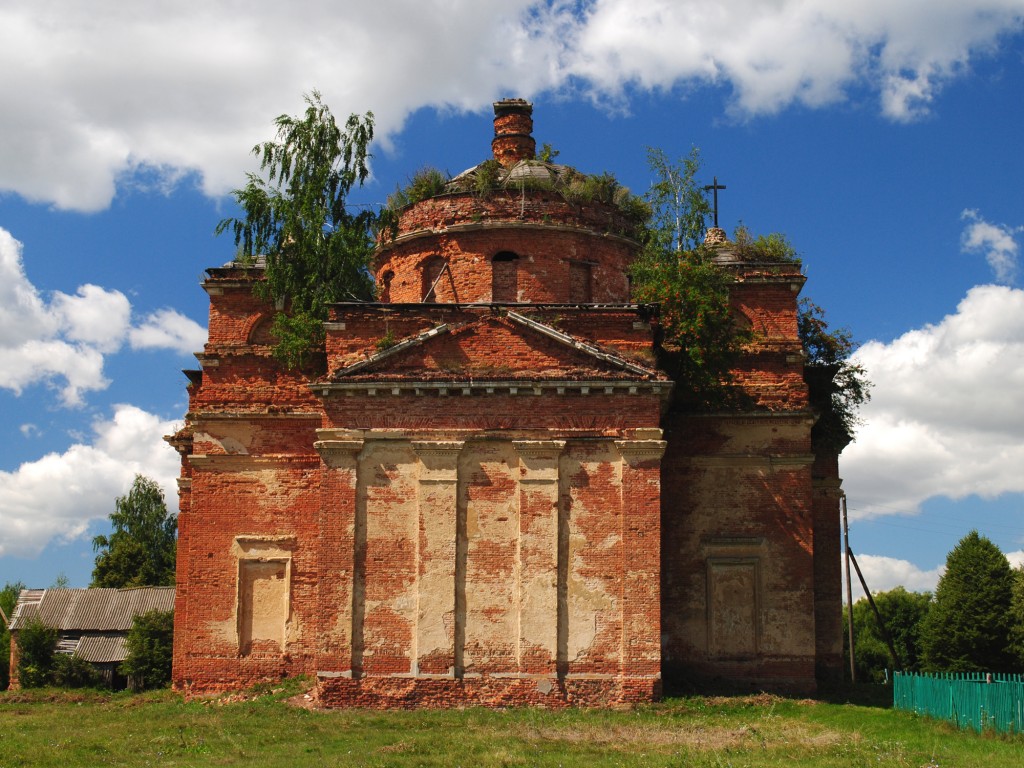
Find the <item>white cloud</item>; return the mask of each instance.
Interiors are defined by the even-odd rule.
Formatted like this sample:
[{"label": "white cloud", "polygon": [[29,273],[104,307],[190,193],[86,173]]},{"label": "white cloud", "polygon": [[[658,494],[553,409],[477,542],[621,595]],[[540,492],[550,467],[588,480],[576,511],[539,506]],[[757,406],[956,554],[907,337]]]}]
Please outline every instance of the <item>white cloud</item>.
[{"label": "white cloud", "polygon": [[50,307],[66,339],[84,344],[104,353],[116,351],[121,345],[130,322],[131,304],[125,295],[118,291],[108,291],[95,285],[87,284],[79,287],[75,297],[57,291],[50,303]]},{"label": "white cloud", "polygon": [[194,321],[174,310],[165,308],[152,313],[144,319],[143,323],[129,332],[129,339],[132,349],[170,349],[185,355],[201,350],[207,341],[207,330]]},{"label": "white cloud", "polygon": [[[934,593],[939,579],[945,572],[945,562],[931,569],[924,569],[906,560],[888,557],[862,554],[856,556],[856,560],[873,595],[900,586],[908,590],[917,592],[928,591]],[[864,596],[864,591],[857,576],[856,569],[851,566],[852,580],[851,584],[854,602]],[[1005,553],[1010,565],[1015,568],[1024,565],[1024,549]],[[841,568],[845,585],[845,563]]]},{"label": "white cloud", "polygon": [[961,238],[962,250],[969,253],[983,253],[997,280],[1001,283],[1013,283],[1016,275],[1018,264],[1019,245],[1016,240],[1016,236],[1024,232],[1024,227],[1013,227],[1003,224],[995,224],[987,221],[976,210],[968,209],[963,212],[961,218],[969,222],[965,228]]},{"label": "white cloud", "polygon": [[871,402],[862,410],[865,423],[855,442],[843,453],[842,468],[853,517],[917,512],[922,501],[935,495],[958,499],[973,494],[986,498],[1024,491],[1024,442],[1024,403],[1019,396],[1024,387],[1024,290],[987,284],[970,290],[954,312],[937,324],[910,331],[888,344],[875,341],[862,346],[854,358],[864,365],[874,385]]},{"label": "white cloud", "polygon": [[28,281],[23,268],[21,243],[0,227],[0,348],[15,346],[29,340],[54,333],[56,329],[56,319],[49,313],[34,286]]},{"label": "white cloud", "polygon": [[[888,557],[863,554],[855,557],[872,594],[890,590],[898,586],[902,586],[909,591],[934,591],[939,579],[945,570],[945,563],[941,564],[929,570],[925,570],[906,560]],[[851,587],[854,602],[865,595],[856,571],[851,565],[852,578]],[[845,585],[845,570],[842,571]]]},{"label": "white cloud", "polygon": [[44,383],[59,390],[59,397],[65,406],[81,405],[85,393],[105,389],[109,383],[103,372],[105,355],[117,352],[128,338],[133,349],[169,349],[184,355],[201,348],[205,340],[205,332],[198,324],[170,309],[159,310],[145,318],[139,327],[131,328],[131,304],[122,292],[88,284],[79,287],[75,296],[56,291],[47,302],[25,275],[22,259],[22,245],[0,227],[0,387],[19,395],[27,386]]},{"label": "white cloud", "polygon": [[69,540],[83,536],[92,522],[107,518],[113,509],[114,500],[129,489],[135,474],[143,474],[156,480],[164,490],[169,509],[177,510],[175,480],[180,465],[176,452],[162,440],[162,435],[174,432],[175,424],[130,405],[115,405],[112,419],[95,421],[91,443],[76,443],[61,454],[52,453],[32,462],[26,462],[13,472],[0,472],[0,556],[35,557],[52,539]]},{"label": "white cloud", "polygon": [[150,187],[163,188],[195,170],[206,193],[221,194],[239,184],[252,164],[246,149],[266,137],[270,116],[301,109],[300,94],[318,86],[337,114],[374,109],[381,137],[398,131],[407,115],[422,106],[479,110],[500,94],[529,96],[547,90],[584,88],[599,100],[620,99],[627,84],[649,90],[723,85],[732,91],[731,110],[742,116],[774,113],[794,103],[817,107],[843,100],[855,87],[877,93],[884,115],[905,122],[927,113],[942,86],[1021,27],[1022,0],[863,0],[854,4],[823,0],[722,0],[716,4],[689,0],[508,0],[502,4],[463,0],[389,1],[343,5],[304,0],[287,3],[251,0],[240,14],[236,3],[220,0],[132,4],[103,0],[84,5],[76,0],[40,0],[0,6],[0,102],[6,106],[0,117],[0,188],[64,208],[95,210],[107,207],[119,184],[132,185],[139,170]]}]

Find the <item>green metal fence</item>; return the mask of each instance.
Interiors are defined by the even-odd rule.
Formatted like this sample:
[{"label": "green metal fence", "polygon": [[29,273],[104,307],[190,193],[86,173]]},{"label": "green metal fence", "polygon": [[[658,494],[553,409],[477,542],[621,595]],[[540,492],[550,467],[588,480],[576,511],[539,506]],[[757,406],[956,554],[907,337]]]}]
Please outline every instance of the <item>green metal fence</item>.
[{"label": "green metal fence", "polygon": [[978,731],[989,730],[1005,733],[1024,733],[1024,675],[993,673],[948,673],[918,674],[897,672],[894,677],[894,708],[948,720],[960,727],[971,727]]}]

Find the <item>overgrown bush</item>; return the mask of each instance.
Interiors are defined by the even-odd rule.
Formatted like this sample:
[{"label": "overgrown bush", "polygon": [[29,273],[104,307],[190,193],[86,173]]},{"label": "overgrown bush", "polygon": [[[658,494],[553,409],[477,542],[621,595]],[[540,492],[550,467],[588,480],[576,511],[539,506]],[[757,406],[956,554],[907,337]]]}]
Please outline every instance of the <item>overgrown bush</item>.
[{"label": "overgrown bush", "polygon": [[444,193],[449,177],[438,169],[430,166],[421,169],[415,173],[404,187],[398,187],[387,199],[387,207],[396,211],[405,207]]},{"label": "overgrown bush", "polygon": [[18,663],[18,675],[21,686],[27,688],[43,687],[51,682],[51,676],[59,633],[57,629],[46,624],[37,617],[32,617],[18,632],[17,641],[19,654]]},{"label": "overgrown bush", "polygon": [[165,687],[170,683],[172,666],[173,636],[173,611],[153,610],[135,617],[126,639],[128,656],[121,666],[121,672],[129,678],[130,684],[134,690],[151,689]]},{"label": "overgrown bush", "polygon": [[63,688],[76,688],[97,687],[102,684],[102,677],[93,665],[77,656],[61,653],[54,656],[50,674],[50,683],[55,686]]},{"label": "overgrown bush", "polygon": [[745,261],[757,263],[779,263],[800,265],[801,261],[797,254],[795,247],[789,242],[787,237],[780,233],[774,233],[754,236],[745,225],[741,223],[735,228],[733,239],[735,253]]},{"label": "overgrown bush", "polygon": [[681,403],[698,410],[713,410],[726,406],[735,394],[730,386],[732,379],[730,372],[750,334],[734,322],[729,299],[730,278],[712,262],[710,253],[702,247],[682,254],[663,250],[646,250],[631,267],[634,301],[660,304],[660,326],[662,334],[662,366],[676,382],[675,396]]},{"label": "overgrown bush", "polygon": [[850,362],[850,357],[855,348],[850,332],[846,328],[831,329],[825,319],[824,310],[806,297],[799,302],[798,331],[806,357],[805,378],[808,384],[811,405],[820,416],[812,429],[812,439],[815,445],[840,451],[851,441],[860,422],[858,415],[859,408],[870,399],[871,384],[862,365]]},{"label": "overgrown bush", "polygon": [[476,168],[472,178],[472,188],[469,190],[481,197],[487,197],[499,187],[504,173],[504,169],[500,162],[493,158],[485,161]]}]

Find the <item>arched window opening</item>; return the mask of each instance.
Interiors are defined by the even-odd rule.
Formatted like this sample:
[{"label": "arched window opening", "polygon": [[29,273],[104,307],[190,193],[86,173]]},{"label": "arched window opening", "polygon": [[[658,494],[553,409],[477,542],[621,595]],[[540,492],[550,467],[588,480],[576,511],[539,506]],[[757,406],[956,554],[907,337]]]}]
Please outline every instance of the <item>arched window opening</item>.
[{"label": "arched window opening", "polygon": [[422,284],[421,296],[424,303],[434,303],[438,301],[438,291],[441,275],[446,266],[446,260],[437,254],[426,259],[422,264],[421,270]]},{"label": "arched window opening", "polygon": [[394,278],[394,273],[391,269],[382,274],[381,278],[378,298],[380,302],[386,303],[390,303],[391,299],[391,284]]},{"label": "arched window opening", "polygon": [[492,302],[499,303],[513,303],[518,302],[518,266],[519,256],[513,252],[503,251],[494,255],[492,259]]},{"label": "arched window opening", "polygon": [[592,302],[592,265],[586,262],[570,261],[569,302],[583,304]]}]

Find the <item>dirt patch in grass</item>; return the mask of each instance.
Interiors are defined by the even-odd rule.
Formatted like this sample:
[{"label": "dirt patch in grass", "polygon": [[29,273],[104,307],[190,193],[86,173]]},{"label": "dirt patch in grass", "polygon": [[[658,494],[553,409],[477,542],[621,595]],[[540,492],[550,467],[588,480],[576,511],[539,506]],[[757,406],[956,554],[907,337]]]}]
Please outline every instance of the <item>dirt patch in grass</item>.
[{"label": "dirt patch in grass", "polygon": [[42,689],[21,690],[6,692],[0,698],[0,703],[36,704],[49,703],[73,704],[84,703],[104,703],[113,700],[113,694],[88,690],[66,690],[45,688]]},{"label": "dirt patch in grass", "polygon": [[381,746],[376,751],[379,753],[391,754],[408,752],[412,749],[414,745],[407,741],[400,741],[393,744]]},{"label": "dirt patch in grass", "polygon": [[631,751],[642,745],[646,747],[684,748],[696,751],[717,751],[727,749],[769,749],[801,745],[816,750],[852,741],[851,735],[802,723],[778,719],[769,721],[732,725],[716,725],[709,722],[647,725],[575,725],[571,727],[536,727],[525,729],[512,729],[515,735],[527,742],[562,742],[570,744],[584,743],[608,749]]}]

